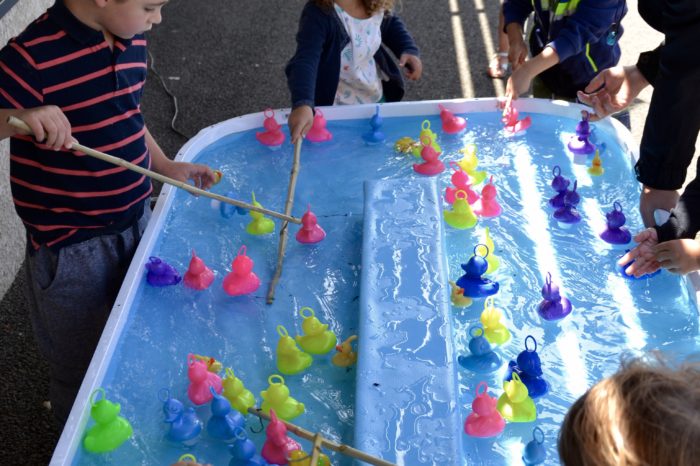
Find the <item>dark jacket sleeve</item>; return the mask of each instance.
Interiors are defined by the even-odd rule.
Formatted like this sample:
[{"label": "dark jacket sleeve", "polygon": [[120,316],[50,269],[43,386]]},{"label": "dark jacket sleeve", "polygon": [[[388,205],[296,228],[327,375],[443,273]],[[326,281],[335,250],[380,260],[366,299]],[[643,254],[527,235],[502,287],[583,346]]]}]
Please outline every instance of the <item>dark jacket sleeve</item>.
[{"label": "dark jacket sleeve", "polygon": [[405,53],[417,56],[419,55],[419,50],[412,37],[406,28],[402,20],[397,16],[389,14],[385,16],[381,24],[381,32],[382,42],[391,50],[394,55],[398,58]]},{"label": "dark jacket sleeve", "polygon": [[509,24],[514,22],[523,26],[526,19],[533,11],[532,1],[527,0],[505,0],[502,5],[502,9],[504,17],[504,28],[503,32],[505,33],[505,27]]},{"label": "dark jacket sleeve", "polygon": [[[697,45],[700,41],[700,3],[696,0],[666,0],[663,4],[663,30],[665,37],[665,44],[652,54],[641,57],[642,65],[639,69],[654,87],[640,148],[640,158],[636,166],[637,179],[647,186],[655,189],[672,190],[679,189],[685,180],[687,168],[693,157],[697,135],[700,128],[700,104],[698,97],[700,86],[700,55],[697,51]],[[640,12],[645,6],[650,0],[640,0]],[[654,74],[653,68],[658,56],[658,68]]]}]

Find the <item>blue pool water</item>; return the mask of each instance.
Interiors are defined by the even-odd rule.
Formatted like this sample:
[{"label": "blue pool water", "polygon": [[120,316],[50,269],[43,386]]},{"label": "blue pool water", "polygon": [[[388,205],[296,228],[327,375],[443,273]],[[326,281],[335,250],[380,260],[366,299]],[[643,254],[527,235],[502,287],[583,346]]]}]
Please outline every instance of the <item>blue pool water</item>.
[{"label": "blue pool water", "polygon": [[[366,180],[404,179],[407,186],[420,177],[411,168],[420,159],[394,152],[392,143],[402,136],[417,136],[423,116],[384,119],[385,145],[367,147],[359,136],[369,128],[367,120],[333,120],[328,125],[335,139],[322,145],[304,144],[293,212],[299,218],[310,203],[328,237],[317,245],[303,245],[292,239],[298,228],[292,224],[283,273],[272,305],[265,305],[265,295],[276,264],[279,221],[274,234],[257,238],[244,232],[249,216],[222,217],[207,200],[178,191],[151,252],[185,273],[193,249],[217,275],[212,287],[199,293],[181,285],[156,289],[145,284],[145,272],[140,278],[136,295],[101,384],[109,399],[122,404],[122,414],[133,423],[135,435],[125,445],[108,455],[96,456],[78,448],[72,464],[169,464],[188,451],[204,462],[225,466],[231,458],[224,444],[202,435],[195,446],[188,448],[168,442],[157,391],[167,387],[173,396],[187,403],[187,353],[209,355],[232,367],[259,402],[269,376],[275,372],[276,327],[282,323],[292,336],[302,331],[298,310],[308,305],[342,340],[358,332],[362,262],[363,184]],[[505,136],[497,112],[468,114],[468,131],[459,137],[440,136],[444,162],[461,158],[459,150],[469,143],[477,144],[480,168],[493,175],[504,214],[496,218],[481,220],[473,230],[444,229],[449,278],[456,281],[485,227],[489,226],[502,265],[491,278],[501,283],[495,302],[514,338],[497,350],[506,362],[523,350],[526,336],[534,336],[551,392],[537,401],[538,417],[535,423],[509,424],[498,439],[463,438],[463,458],[454,458],[450,464],[521,464],[522,447],[531,439],[533,426],[542,428],[548,452],[547,464],[557,464],[556,436],[567,407],[597,380],[616,371],[621,353],[660,349],[679,359],[698,352],[698,313],[681,279],[665,272],[651,279],[627,280],[618,274],[615,263],[622,250],[606,245],[596,236],[604,226],[604,215],[616,201],[623,206],[631,232],[642,228],[636,209],[638,190],[627,148],[621,147],[613,135],[599,129],[596,138],[607,145],[603,177],[591,178],[583,165],[574,165],[565,147],[577,123],[576,119],[533,114],[533,126],[523,136]],[[293,151],[291,144],[274,152],[258,144],[251,130],[226,136],[206,147],[194,160],[224,171],[224,179],[213,191],[249,201],[252,191],[264,207],[283,212]],[[314,356],[314,363],[304,374],[284,377],[292,395],[306,404],[306,413],[292,421],[338,442],[353,444],[356,369],[335,368],[329,356]],[[554,194],[550,187],[553,165],[559,165],[565,177],[578,180],[583,222],[572,229],[559,228],[546,201]],[[263,285],[251,296],[231,297],[223,292],[221,283],[241,245],[245,245]],[[561,322],[544,322],[535,311],[547,271],[573,304],[573,313]],[[504,369],[486,377],[458,369],[459,399],[453,401],[462,421],[468,416],[477,383],[486,380],[491,395],[500,395]],[[453,341],[456,354],[468,354],[468,328],[479,320],[484,300],[476,300],[470,308],[452,310]],[[450,169],[437,178],[441,194],[449,183]],[[347,458],[331,454],[334,465],[354,464]],[[401,448],[431,450],[416,440]],[[430,115],[431,127],[440,134],[439,116]],[[248,416],[248,430],[261,428],[256,418]],[[436,452],[423,455],[426,465],[441,455]],[[260,447],[263,434],[249,433]],[[405,231],[404,242],[415,243],[410,231]],[[196,409],[206,420],[209,407]],[[444,435],[464,436],[463,430]]]}]

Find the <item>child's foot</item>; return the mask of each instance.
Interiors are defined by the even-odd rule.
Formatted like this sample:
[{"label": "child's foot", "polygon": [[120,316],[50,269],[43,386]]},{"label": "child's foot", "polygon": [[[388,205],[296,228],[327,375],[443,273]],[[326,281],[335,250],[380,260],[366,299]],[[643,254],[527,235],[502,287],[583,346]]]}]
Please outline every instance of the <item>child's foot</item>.
[{"label": "child's foot", "polygon": [[492,58],[487,69],[487,75],[492,78],[497,79],[502,79],[506,78],[510,68],[507,52],[497,52]]}]

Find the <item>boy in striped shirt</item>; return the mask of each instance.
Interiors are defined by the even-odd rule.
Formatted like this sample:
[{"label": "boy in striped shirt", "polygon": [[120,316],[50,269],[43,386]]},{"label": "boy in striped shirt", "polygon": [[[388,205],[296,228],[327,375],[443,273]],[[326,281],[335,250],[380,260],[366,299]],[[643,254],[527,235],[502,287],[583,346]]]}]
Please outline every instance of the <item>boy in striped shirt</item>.
[{"label": "boy in striped shirt", "polygon": [[[147,72],[145,31],[161,21],[161,8],[168,0],[59,0],[0,51],[0,140],[10,137],[10,179],[14,206],[27,231],[27,294],[36,340],[50,367],[50,396],[55,417],[63,424],[66,420],[120,286],[150,214],[149,201],[152,188],[150,178],[71,150],[72,135],[86,145],[183,182],[191,178],[196,186],[206,189],[213,184],[214,174],[207,166],[169,161],[148,131],[139,107]],[[9,116],[21,118],[32,128],[35,137],[19,134],[6,123]]]}]

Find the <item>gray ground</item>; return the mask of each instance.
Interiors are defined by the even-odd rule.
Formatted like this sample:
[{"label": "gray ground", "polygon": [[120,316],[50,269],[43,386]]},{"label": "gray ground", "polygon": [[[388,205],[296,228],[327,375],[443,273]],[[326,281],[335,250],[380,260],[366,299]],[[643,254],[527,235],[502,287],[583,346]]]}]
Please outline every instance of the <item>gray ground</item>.
[{"label": "gray ground", "polygon": [[[171,0],[164,10],[164,22],[149,35],[153,63],[172,93],[177,97],[179,112],[177,127],[189,137],[204,127],[238,115],[290,105],[283,72],[284,64],[293,52],[297,19],[305,0],[264,0],[247,2],[227,0],[190,1]],[[502,93],[504,83],[489,79],[484,72],[495,43],[498,2],[494,0],[401,0],[399,11],[422,50],[424,67],[423,80],[409,86],[406,100],[440,99],[494,96]],[[4,461],[13,464],[39,465],[48,463],[59,434],[43,404],[48,397],[46,366],[36,352],[22,294],[23,276],[21,271],[9,290],[0,300],[0,450]],[[151,72],[142,107],[150,129],[167,153],[173,156],[186,140],[169,129],[175,106],[155,75]],[[624,22],[627,32],[623,40],[623,64],[634,63],[639,52],[654,47],[659,41],[659,36],[644,24],[636,13],[636,2],[629,2],[631,11]],[[633,133],[639,141],[650,94],[641,95],[632,112]]]}]

